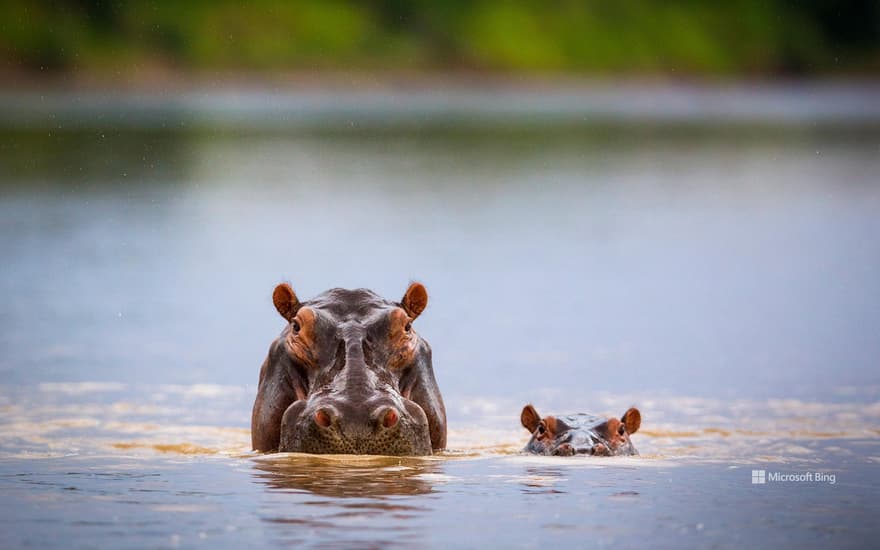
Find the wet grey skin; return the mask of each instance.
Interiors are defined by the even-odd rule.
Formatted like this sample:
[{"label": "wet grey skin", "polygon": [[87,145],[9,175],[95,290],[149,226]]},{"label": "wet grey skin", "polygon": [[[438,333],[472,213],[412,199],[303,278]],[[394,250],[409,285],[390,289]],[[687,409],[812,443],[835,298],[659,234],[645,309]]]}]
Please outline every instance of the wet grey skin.
[{"label": "wet grey skin", "polygon": [[412,323],[427,306],[427,293],[421,284],[413,283],[400,302],[389,301],[366,289],[331,289],[308,301],[300,302],[288,284],[277,286],[272,298],[276,308],[289,323],[272,344],[267,358],[262,367],[252,418],[252,441],[254,450],[328,454],[429,455],[446,445],[446,414],[441,394],[434,378],[430,345],[414,330]]},{"label": "wet grey skin", "polygon": [[641,416],[638,409],[632,408],[626,411],[620,419],[603,417],[585,413],[540,417],[534,407],[527,405],[523,410],[521,420],[524,427],[531,432],[532,436],[524,449],[527,453],[558,456],[586,455],[597,456],[631,456],[639,454],[629,437],[640,428]]}]

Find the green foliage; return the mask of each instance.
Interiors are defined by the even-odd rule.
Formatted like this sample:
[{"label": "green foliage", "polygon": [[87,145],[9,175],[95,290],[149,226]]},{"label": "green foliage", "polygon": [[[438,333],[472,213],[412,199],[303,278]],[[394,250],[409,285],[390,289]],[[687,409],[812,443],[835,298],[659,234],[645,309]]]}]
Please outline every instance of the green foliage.
[{"label": "green foliage", "polygon": [[148,63],[190,69],[268,70],[358,69],[478,69],[513,72],[626,74],[635,73],[720,74],[768,74],[876,69],[880,63],[880,2],[849,0],[834,2],[833,10],[823,1],[737,0],[713,3],[695,0],[560,0],[552,3],[529,0],[411,0],[371,0],[364,2],[340,0],[314,0],[233,2],[226,0],[205,1],[4,0],[0,7],[0,62],[12,69],[119,71]]}]

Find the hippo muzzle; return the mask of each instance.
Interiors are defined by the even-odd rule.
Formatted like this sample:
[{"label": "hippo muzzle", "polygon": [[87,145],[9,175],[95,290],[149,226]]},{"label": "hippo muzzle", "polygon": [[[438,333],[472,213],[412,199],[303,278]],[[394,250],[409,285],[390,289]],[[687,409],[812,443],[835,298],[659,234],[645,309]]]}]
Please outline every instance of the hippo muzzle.
[{"label": "hippo muzzle", "polygon": [[379,404],[371,403],[364,406],[357,406],[327,398],[321,398],[294,402],[285,412],[282,419],[279,452],[300,452],[318,454],[375,454],[401,456],[430,455],[432,451],[428,420],[423,410],[415,403],[398,396],[395,400],[385,399]]}]

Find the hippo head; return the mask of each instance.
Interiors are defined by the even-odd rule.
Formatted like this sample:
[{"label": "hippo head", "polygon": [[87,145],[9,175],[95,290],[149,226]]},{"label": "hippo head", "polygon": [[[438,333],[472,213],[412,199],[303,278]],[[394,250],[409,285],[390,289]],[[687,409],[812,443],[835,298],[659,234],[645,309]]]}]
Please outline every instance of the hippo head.
[{"label": "hippo head", "polygon": [[639,429],[641,421],[639,409],[630,408],[619,418],[604,418],[582,413],[573,415],[541,417],[533,406],[529,404],[524,407],[521,414],[521,424],[533,434],[524,451],[537,454],[567,456],[576,454],[599,455],[634,455],[638,454],[628,437]]},{"label": "hippo head", "polygon": [[278,285],[272,295],[275,307],[288,324],[273,344],[262,368],[252,421],[253,449],[263,451],[347,454],[426,455],[445,447],[446,435],[445,407],[433,374],[430,345],[413,329],[413,322],[427,306],[428,297],[424,285],[413,283],[400,302],[389,301],[368,290],[331,289],[308,301],[300,302],[288,284]]}]

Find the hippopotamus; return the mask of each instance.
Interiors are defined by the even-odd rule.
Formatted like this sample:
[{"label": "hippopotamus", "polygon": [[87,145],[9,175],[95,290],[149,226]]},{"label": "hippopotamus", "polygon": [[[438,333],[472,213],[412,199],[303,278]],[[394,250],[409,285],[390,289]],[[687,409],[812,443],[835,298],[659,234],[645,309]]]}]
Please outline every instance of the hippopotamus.
[{"label": "hippopotamus", "polygon": [[541,417],[532,405],[528,404],[523,409],[521,415],[521,423],[532,435],[524,450],[529,453],[545,455],[568,456],[578,454],[604,456],[621,455],[637,455],[638,453],[630,440],[629,436],[637,432],[641,423],[641,416],[638,409],[630,408],[619,418],[608,418],[582,413],[569,415]]},{"label": "hippopotamus", "polygon": [[400,302],[386,300],[370,290],[334,288],[301,303],[290,285],[284,282],[273,290],[273,304],[287,324],[271,345],[261,370],[252,416],[252,444],[254,450],[324,454],[428,455],[445,447],[447,430],[445,406],[434,375],[430,345],[414,330],[413,323],[426,308],[429,295],[421,283],[411,283]]}]

